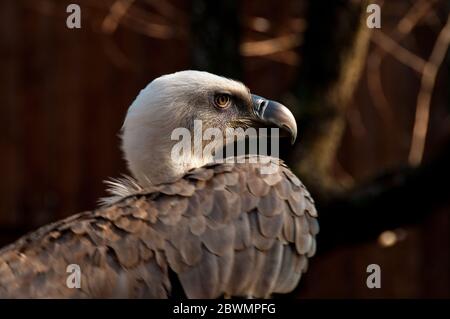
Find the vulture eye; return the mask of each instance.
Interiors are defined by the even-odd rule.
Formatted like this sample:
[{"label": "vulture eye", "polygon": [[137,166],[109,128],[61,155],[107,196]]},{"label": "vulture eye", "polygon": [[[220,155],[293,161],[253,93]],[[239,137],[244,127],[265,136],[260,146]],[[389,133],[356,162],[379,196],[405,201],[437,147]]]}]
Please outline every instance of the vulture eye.
[{"label": "vulture eye", "polygon": [[214,98],[214,102],[217,107],[221,108],[225,108],[229,106],[230,104],[231,99],[229,95],[225,94],[217,94]]}]

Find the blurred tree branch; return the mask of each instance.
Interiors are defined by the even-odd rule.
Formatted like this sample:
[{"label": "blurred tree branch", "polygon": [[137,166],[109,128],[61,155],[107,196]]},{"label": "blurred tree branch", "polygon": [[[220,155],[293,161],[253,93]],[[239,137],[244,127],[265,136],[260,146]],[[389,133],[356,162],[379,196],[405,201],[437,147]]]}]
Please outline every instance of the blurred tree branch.
[{"label": "blurred tree branch", "polygon": [[423,59],[410,51],[404,48],[391,38],[383,33],[382,31],[375,31],[372,36],[372,41],[376,43],[379,47],[383,48],[384,51],[389,53],[399,61],[405,65],[406,65],[420,74],[423,70],[426,63]]},{"label": "blurred tree branch", "polygon": [[[355,89],[365,61],[370,37],[369,30],[364,26],[365,8],[364,3],[345,3],[337,2],[325,13],[324,4],[310,2],[310,14],[307,20],[309,24],[301,54],[303,61],[297,80],[292,91],[297,107],[296,112],[302,128],[303,136],[300,140],[301,146],[295,150],[291,161],[302,179],[318,200],[317,204],[320,215],[321,232],[318,246],[321,252],[327,251],[337,245],[355,243],[373,239],[385,230],[422,221],[432,211],[434,206],[445,204],[450,197],[450,189],[446,187],[432,187],[445,184],[450,177],[450,143],[446,144],[442,152],[434,158],[418,167],[401,167],[374,178],[368,183],[357,185],[340,181],[333,177],[332,170],[345,125],[345,113]],[[388,53],[401,62],[406,63],[424,77],[428,77],[428,85],[424,88],[424,78],[417,103],[428,110],[436,76],[445,55],[449,41],[447,25],[441,30],[428,62],[401,46],[397,43],[407,35],[422,18],[428,15],[431,5],[422,1],[414,6],[400,21],[392,37],[376,31],[373,40],[378,46],[378,63],[374,64],[379,67],[384,53]],[[415,119],[428,126],[428,118],[422,115]],[[428,64],[432,65],[432,72],[426,70]],[[427,99],[419,97],[428,91]]]},{"label": "blurred tree branch", "polygon": [[345,1],[325,2],[309,1],[308,27],[305,33],[304,45],[301,49],[302,65],[299,69],[297,80],[292,90],[297,116],[301,123],[302,136],[299,142],[302,146],[296,148],[293,157],[296,163],[294,167],[313,193],[325,196],[336,193],[351,186],[334,178],[332,172],[332,166],[344,132],[346,110],[354,92],[362,71],[367,53],[369,41],[370,29],[365,26],[366,20],[365,2]]},{"label": "blurred tree branch", "polygon": [[[319,237],[319,252],[324,252],[338,245],[356,243],[373,239],[385,230],[420,222],[432,212],[434,207],[448,203],[450,196],[450,189],[445,186],[450,176],[450,141],[447,142],[440,153],[429,161],[418,166],[401,167],[374,178],[368,182],[357,186],[340,184],[330,175],[331,165],[335,159],[342,135],[343,123],[343,114],[354,91],[361,67],[360,60],[364,60],[367,48],[368,35],[355,28],[354,32],[334,26],[342,38],[338,42],[343,46],[333,45],[334,38],[330,36],[330,31],[320,29],[320,25],[314,25],[314,12],[317,8],[312,7],[309,20],[310,28],[305,37],[304,64],[293,92],[299,105],[298,116],[303,126],[305,136],[298,154],[294,154],[299,174],[318,199],[317,203],[320,214],[321,233]],[[422,75],[422,82],[418,97],[417,108],[421,107],[423,112],[428,113],[436,77],[447,51],[450,40],[449,30],[450,16],[446,24],[440,31],[428,62],[398,44],[414,27],[422,18],[427,16],[432,4],[423,2],[418,3],[400,20],[394,33],[389,36],[376,31],[372,40],[379,46],[377,51],[379,63],[375,64],[378,68],[385,53],[389,53],[399,61],[408,65]],[[353,17],[347,25],[356,25],[356,17],[362,13],[341,4],[336,6],[335,14],[342,10]],[[423,126],[428,126],[428,114],[416,116],[416,123],[422,125],[422,132],[426,135],[426,130]],[[350,19],[341,13],[339,18],[343,20]],[[341,81],[348,76],[354,80]],[[324,39],[329,39],[330,43],[325,43]],[[336,56],[328,54],[336,51]],[[329,22],[331,17],[326,17]]]},{"label": "blurred tree branch", "polygon": [[429,122],[429,115],[432,96],[438,72],[446,56],[446,54],[450,44],[450,15],[449,15],[446,23],[440,32],[434,46],[429,59],[423,68],[421,82],[421,87],[417,99],[417,106],[410,151],[409,156],[409,161],[410,165],[415,166],[419,165],[422,161],[426,140]]},{"label": "blurred tree branch", "polygon": [[318,238],[318,248],[320,253],[327,251],[337,246],[345,244],[353,244],[375,239],[382,231],[421,222],[437,207],[450,203],[450,188],[446,186],[450,177],[450,139],[441,152],[433,160],[426,163],[417,168],[407,167],[396,169],[379,176],[359,187],[329,201],[319,202],[321,232]]},{"label": "blurred tree branch", "polygon": [[[376,36],[376,31],[371,40],[379,45],[374,48],[368,57],[367,62],[367,78],[369,91],[374,105],[380,114],[385,124],[388,128],[392,127],[394,116],[384,92],[383,85],[381,81],[381,65],[387,53],[394,54],[397,49],[402,50],[406,50],[398,44],[412,31],[417,24],[429,14],[432,6],[437,0],[422,0],[416,2],[408,11],[404,16],[397,24],[392,35],[390,36],[389,43],[377,43],[383,40]],[[425,62],[414,55],[414,60],[423,68]],[[423,69],[419,69],[419,73]]]},{"label": "blurred tree branch", "polygon": [[295,33],[284,35],[266,40],[254,41],[242,43],[240,50],[242,56],[264,56],[271,55],[278,52],[289,51],[294,48],[298,46],[302,43],[301,37]]}]

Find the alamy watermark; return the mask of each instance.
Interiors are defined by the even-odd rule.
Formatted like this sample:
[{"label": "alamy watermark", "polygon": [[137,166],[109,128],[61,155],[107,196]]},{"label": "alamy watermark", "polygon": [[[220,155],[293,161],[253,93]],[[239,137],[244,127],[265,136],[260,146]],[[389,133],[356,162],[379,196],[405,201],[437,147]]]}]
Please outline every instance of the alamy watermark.
[{"label": "alamy watermark", "polygon": [[69,4],[66,8],[66,13],[70,13],[66,19],[66,24],[67,28],[72,29],[77,29],[81,28],[81,9],[79,5],[77,4]]},{"label": "alamy watermark", "polygon": [[366,271],[366,272],[371,274],[366,278],[366,284],[369,289],[380,288],[381,288],[381,267],[377,264],[371,264],[367,266]]},{"label": "alamy watermark", "polygon": [[[268,128],[259,128],[258,131],[252,127],[246,129],[240,128],[226,128],[224,133],[221,129],[214,127],[210,127],[203,130],[203,122],[200,120],[194,120],[193,135],[189,129],[182,127],[177,128],[172,131],[171,140],[179,141],[172,147],[171,154],[171,158],[174,163],[182,165],[191,163],[193,159],[204,160],[214,160],[215,163],[255,163],[268,164],[261,167],[261,174],[273,174],[278,169],[278,165],[274,164],[273,161],[279,158],[279,128],[270,128],[270,136]],[[259,155],[265,156],[245,156],[246,154]]]},{"label": "alamy watermark", "polygon": [[377,29],[381,28],[381,9],[379,5],[377,4],[371,4],[367,6],[366,13],[370,13],[367,18],[366,23],[367,27],[371,29],[377,28]]},{"label": "alamy watermark", "polygon": [[77,264],[71,264],[67,266],[66,271],[66,272],[71,274],[67,276],[66,282],[66,286],[71,289],[77,288],[81,288],[81,269],[79,265]]}]

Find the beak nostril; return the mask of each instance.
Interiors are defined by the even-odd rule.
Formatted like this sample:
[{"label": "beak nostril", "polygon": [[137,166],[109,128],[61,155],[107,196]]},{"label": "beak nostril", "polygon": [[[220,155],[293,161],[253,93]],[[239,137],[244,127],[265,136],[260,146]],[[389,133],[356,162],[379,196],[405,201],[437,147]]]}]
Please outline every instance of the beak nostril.
[{"label": "beak nostril", "polygon": [[267,101],[269,100],[261,99],[259,105],[258,111],[259,111],[261,115],[263,115],[266,108],[269,102]]},{"label": "beak nostril", "polygon": [[252,95],[253,107],[253,111],[257,118],[261,121],[267,125],[274,125],[279,128],[288,133],[291,137],[292,144],[295,140],[297,135],[297,127],[295,119],[291,112],[283,105],[277,102],[266,99],[256,95]]}]

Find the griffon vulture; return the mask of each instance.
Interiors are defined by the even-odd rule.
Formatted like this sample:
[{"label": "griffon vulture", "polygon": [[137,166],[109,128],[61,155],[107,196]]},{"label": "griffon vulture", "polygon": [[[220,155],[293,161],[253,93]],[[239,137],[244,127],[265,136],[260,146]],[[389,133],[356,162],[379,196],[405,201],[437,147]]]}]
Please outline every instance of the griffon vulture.
[{"label": "griffon vulture", "polygon": [[[240,156],[246,160],[218,162],[211,156],[200,156],[193,151],[180,160],[175,160],[170,151],[178,141],[171,136],[174,129],[181,127],[194,134],[194,120],[202,120],[202,131],[212,127],[224,132],[229,128],[270,127],[276,126],[286,131],[295,139],[297,132],[296,122],[291,112],[283,105],[251,94],[242,83],[205,72],[184,71],[158,77],[142,90],[129,109],[123,126],[122,147],[133,177],[110,181],[112,196],[98,209],[74,215],[39,229],[21,238],[0,251],[0,297],[63,298],[163,298],[174,296],[175,285],[189,298],[215,298],[223,296],[235,296],[264,298],[276,293],[288,293],[296,287],[308,264],[308,257],[314,255],[316,247],[315,237],[318,232],[317,214],[312,198],[298,178],[278,159],[261,155],[249,154]],[[262,172],[262,168],[268,164],[277,166],[275,171]],[[215,143],[225,143],[216,139]]]}]

